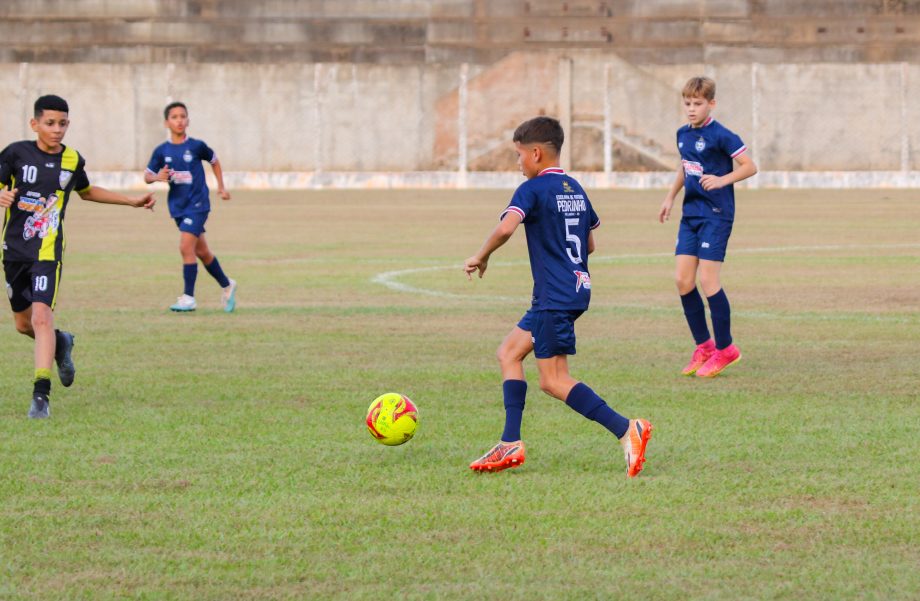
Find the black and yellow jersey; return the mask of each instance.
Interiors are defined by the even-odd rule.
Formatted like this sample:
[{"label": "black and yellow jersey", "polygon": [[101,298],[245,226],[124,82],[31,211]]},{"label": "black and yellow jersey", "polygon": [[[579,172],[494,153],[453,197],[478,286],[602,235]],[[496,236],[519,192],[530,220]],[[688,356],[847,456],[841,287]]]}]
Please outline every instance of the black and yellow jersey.
[{"label": "black and yellow jersey", "polygon": [[18,192],[12,206],[5,209],[2,234],[2,259],[6,261],[61,261],[65,245],[63,227],[63,222],[70,193],[75,190],[81,193],[89,189],[90,184],[84,168],[85,160],[75,149],[65,146],[59,154],[49,154],[39,149],[36,141],[20,141],[9,145],[0,154],[0,183]]}]

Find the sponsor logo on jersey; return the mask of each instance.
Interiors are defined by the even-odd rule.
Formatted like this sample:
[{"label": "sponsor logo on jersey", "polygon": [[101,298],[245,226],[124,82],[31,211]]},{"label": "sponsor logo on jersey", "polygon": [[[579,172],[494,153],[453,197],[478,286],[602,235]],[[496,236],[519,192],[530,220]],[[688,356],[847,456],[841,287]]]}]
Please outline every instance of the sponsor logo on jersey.
[{"label": "sponsor logo on jersey", "polygon": [[591,289],[591,281],[589,273],[581,271],[576,270],[572,272],[576,275],[577,280],[576,283],[576,292],[579,292],[582,287],[583,287],[587,290]]},{"label": "sponsor logo on jersey", "polygon": [[46,168],[53,168],[55,167],[55,163],[51,162],[47,163],[45,165]]},{"label": "sponsor logo on jersey", "polygon": [[684,171],[686,176],[692,176],[701,177],[703,174],[703,168],[701,163],[693,161],[682,160]]},{"label": "sponsor logo on jersey", "polygon": [[192,162],[193,158],[191,152],[187,149],[186,149],[182,156],[183,160],[187,163],[188,163]]},{"label": "sponsor logo on jersey", "polygon": [[59,183],[61,188],[64,190],[71,180],[73,173],[72,171],[62,170],[59,174]]},{"label": "sponsor logo on jersey", "polygon": [[695,148],[697,152],[703,152],[706,146],[706,144],[704,138],[700,137],[696,142],[695,144]]},{"label": "sponsor logo on jersey", "polygon": [[60,221],[59,211],[57,207],[58,197],[54,193],[46,199],[39,199],[44,201],[39,210],[35,211],[27,218],[23,228],[23,240],[29,240],[36,236],[42,239],[57,231]]},{"label": "sponsor logo on jersey", "polygon": [[175,184],[187,185],[192,184],[193,180],[192,173],[189,171],[173,171],[171,174],[171,182]]},{"label": "sponsor logo on jersey", "polygon": [[167,156],[167,157],[164,158],[165,163],[167,163],[167,164],[172,162],[172,157]]}]

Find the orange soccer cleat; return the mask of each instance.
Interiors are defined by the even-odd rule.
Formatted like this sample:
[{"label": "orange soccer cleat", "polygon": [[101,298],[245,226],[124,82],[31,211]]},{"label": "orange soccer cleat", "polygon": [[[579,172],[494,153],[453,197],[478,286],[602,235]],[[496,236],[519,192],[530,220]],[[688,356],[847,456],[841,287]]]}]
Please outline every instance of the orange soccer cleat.
[{"label": "orange soccer cleat", "polygon": [[716,351],[713,340],[711,339],[697,346],[689,363],[682,370],[683,375],[690,376],[695,374],[710,358]]},{"label": "orange soccer cleat", "polygon": [[525,461],[525,444],[521,441],[507,443],[505,442],[500,442],[484,455],[469,465],[470,469],[479,472],[497,472],[509,468],[513,468],[522,465]]},{"label": "orange soccer cleat", "polygon": [[740,360],[742,356],[739,349],[733,343],[724,349],[718,350],[708,359],[704,365],[697,370],[696,376],[701,377],[714,377],[723,371],[724,369]]},{"label": "orange soccer cleat", "polygon": [[647,444],[650,438],[653,427],[646,419],[630,419],[627,433],[619,440],[623,446],[627,465],[627,477],[630,478],[637,476],[642,469],[645,461],[645,453]]}]

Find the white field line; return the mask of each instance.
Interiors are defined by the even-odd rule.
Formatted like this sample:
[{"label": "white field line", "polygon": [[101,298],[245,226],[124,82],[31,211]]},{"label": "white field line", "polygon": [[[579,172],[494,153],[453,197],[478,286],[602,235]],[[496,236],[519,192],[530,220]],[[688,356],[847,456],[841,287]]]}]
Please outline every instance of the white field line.
[{"label": "white field line", "polygon": [[[415,286],[399,281],[402,276],[428,272],[456,270],[459,277],[463,277],[462,267],[458,264],[410,268],[383,272],[372,277],[371,282],[399,292],[448,299],[471,301],[490,301],[524,303],[529,302],[529,297],[518,297],[490,295],[460,294]],[[732,254],[764,254],[794,252],[870,249],[889,249],[920,248],[920,243],[901,243],[872,245],[852,244],[797,246],[761,247],[731,250]],[[897,316],[840,314],[840,315],[816,313],[777,313],[757,311],[733,311],[736,315],[755,318],[782,319],[847,320],[896,322],[915,321]],[[631,259],[673,257],[673,252],[610,255],[591,258],[592,263],[604,263]],[[678,307],[665,307],[646,305],[617,303],[611,306],[617,307],[670,312],[677,311]],[[490,263],[491,267],[527,264],[526,260]]]}]

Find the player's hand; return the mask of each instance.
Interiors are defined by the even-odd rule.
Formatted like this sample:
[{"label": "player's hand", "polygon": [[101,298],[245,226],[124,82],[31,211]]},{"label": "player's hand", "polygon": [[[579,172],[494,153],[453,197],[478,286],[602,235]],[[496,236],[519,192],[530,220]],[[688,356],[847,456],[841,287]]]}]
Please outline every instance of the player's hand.
[{"label": "player's hand", "polygon": [[157,172],[156,176],[155,181],[169,182],[172,176],[172,170],[168,166],[164,166]]},{"label": "player's hand", "polygon": [[707,191],[717,190],[724,187],[726,184],[722,177],[712,175],[708,174],[704,174],[700,179],[700,183],[702,188]]},{"label": "player's hand", "polygon": [[18,189],[12,189],[6,188],[0,192],[0,207],[4,208],[8,208],[12,206],[14,200],[18,192]]},{"label": "player's hand", "polygon": [[226,189],[220,188],[219,190],[218,188],[218,193],[221,198],[226,201],[231,200],[231,196],[230,194]]},{"label": "player's hand", "polygon": [[152,211],[156,202],[156,198],[154,196],[152,192],[140,197],[132,198],[130,204],[136,208],[144,208],[148,209]]},{"label": "player's hand", "polygon": [[666,198],[663,202],[660,209],[658,217],[660,223],[663,223],[668,220],[672,209],[673,203],[673,199],[668,199]]},{"label": "player's hand", "polygon": [[475,256],[466,259],[464,266],[464,272],[466,273],[468,280],[472,281],[472,274],[477,271],[479,272],[477,277],[482,278],[487,268],[488,263],[488,259],[480,259]]}]

